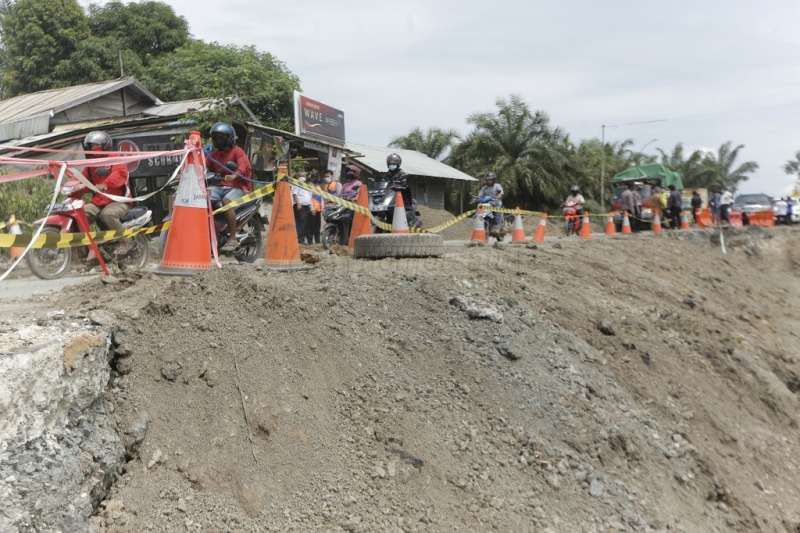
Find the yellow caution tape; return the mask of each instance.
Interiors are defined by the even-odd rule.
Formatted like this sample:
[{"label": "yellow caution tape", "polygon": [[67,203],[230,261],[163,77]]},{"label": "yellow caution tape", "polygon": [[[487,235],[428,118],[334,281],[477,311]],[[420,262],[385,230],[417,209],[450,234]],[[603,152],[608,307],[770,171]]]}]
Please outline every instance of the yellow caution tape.
[{"label": "yellow caution tape", "polygon": [[[141,234],[148,235],[159,232],[168,228],[171,222],[167,221],[161,224],[134,229],[128,229],[121,231],[101,231],[85,233],[40,234],[32,246],[33,249],[48,248],[63,248],[87,246],[91,243],[90,236],[98,244],[104,243],[123,238],[131,238]],[[0,248],[25,247],[30,243],[32,235],[28,234],[17,235],[7,234],[0,234]]]}]

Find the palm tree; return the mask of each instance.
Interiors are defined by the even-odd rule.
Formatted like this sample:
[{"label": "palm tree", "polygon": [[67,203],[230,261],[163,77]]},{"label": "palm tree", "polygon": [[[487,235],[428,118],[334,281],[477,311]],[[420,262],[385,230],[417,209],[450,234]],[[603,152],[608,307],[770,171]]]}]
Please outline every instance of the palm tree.
[{"label": "palm tree", "polygon": [[784,166],[784,170],[787,175],[795,175],[800,181],[800,150],[794,154],[794,159],[787,161]]},{"label": "palm tree", "polygon": [[703,160],[703,166],[706,170],[705,181],[706,187],[724,189],[735,192],[740,183],[749,179],[751,174],[759,169],[759,164],[751,160],[737,165],[737,159],[740,152],[745,146],[741,144],[734,146],[731,140],[720,146],[716,153],[707,153]]},{"label": "palm tree", "polygon": [[421,128],[415,128],[406,135],[394,138],[388,146],[418,151],[425,154],[434,159],[441,160],[448,155],[457,140],[460,139],[458,132],[451,130],[445,130],[438,128],[430,128],[424,133]]},{"label": "palm tree", "polygon": [[677,143],[671,152],[667,153],[663,150],[659,148],[660,156],[660,163],[669,169],[680,173],[685,187],[690,188],[705,186],[705,182],[709,175],[709,170],[704,164],[704,155],[702,151],[698,150],[693,151],[687,158],[684,153],[684,147],[682,143]]},{"label": "palm tree", "polygon": [[567,149],[570,140],[559,129],[551,129],[548,116],[540,111],[533,112],[520,96],[512,95],[508,100],[501,98],[496,101],[496,112],[472,114],[467,120],[475,129],[456,150],[453,155],[453,162],[476,175],[490,170],[496,172],[510,200],[529,205],[533,203],[551,203],[554,198],[564,192],[563,169],[568,164]]}]

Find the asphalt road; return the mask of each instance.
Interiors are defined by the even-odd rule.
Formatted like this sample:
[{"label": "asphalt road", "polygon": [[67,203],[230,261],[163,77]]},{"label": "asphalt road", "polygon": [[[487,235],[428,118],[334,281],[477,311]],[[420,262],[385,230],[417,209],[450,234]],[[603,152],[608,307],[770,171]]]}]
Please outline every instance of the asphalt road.
[{"label": "asphalt road", "polygon": [[94,275],[67,277],[55,280],[41,280],[37,278],[30,278],[10,279],[0,282],[0,302],[15,299],[24,298],[35,295],[45,294],[57,291],[69,286],[78,284],[91,279]]}]

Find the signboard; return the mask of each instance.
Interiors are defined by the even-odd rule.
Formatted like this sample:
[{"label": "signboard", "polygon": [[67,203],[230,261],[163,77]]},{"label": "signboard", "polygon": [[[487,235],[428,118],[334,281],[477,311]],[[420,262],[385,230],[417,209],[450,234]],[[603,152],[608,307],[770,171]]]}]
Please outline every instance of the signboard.
[{"label": "signboard", "polygon": [[334,108],[299,93],[295,91],[294,95],[295,113],[295,131],[298,136],[312,140],[316,140],[340,146],[345,146],[345,132],[344,113],[340,110]]},{"label": "signboard", "polygon": [[[169,130],[167,131],[158,131],[129,134],[122,138],[118,138],[117,144],[120,151],[163,151],[174,150],[183,148],[183,140],[187,132],[180,130]],[[137,162],[129,164],[130,178],[140,178],[164,176],[170,176],[183,157],[179,156],[161,156],[150,158]]]}]

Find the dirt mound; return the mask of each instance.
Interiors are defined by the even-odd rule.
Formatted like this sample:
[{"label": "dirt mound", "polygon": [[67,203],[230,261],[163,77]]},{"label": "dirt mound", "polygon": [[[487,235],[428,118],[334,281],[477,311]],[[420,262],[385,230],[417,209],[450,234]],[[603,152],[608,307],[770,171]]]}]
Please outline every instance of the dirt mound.
[{"label": "dirt mound", "polygon": [[624,240],[558,241],[534,249],[512,247],[456,249],[442,259],[363,262],[327,254],[310,273],[269,274],[249,267],[232,267],[187,279],[145,278],[111,285],[95,284],[65,293],[73,310],[101,302],[125,324],[115,337],[117,371],[112,384],[120,427],[145,418],[150,424],[146,439],[96,516],[96,525],[110,531],[240,530],[245,531],[795,531],[800,527],[797,422],[800,369],[795,317],[800,309],[800,282],[789,267],[786,237],[772,239],[754,254],[734,245],[726,257],[705,237],[636,237]]}]

